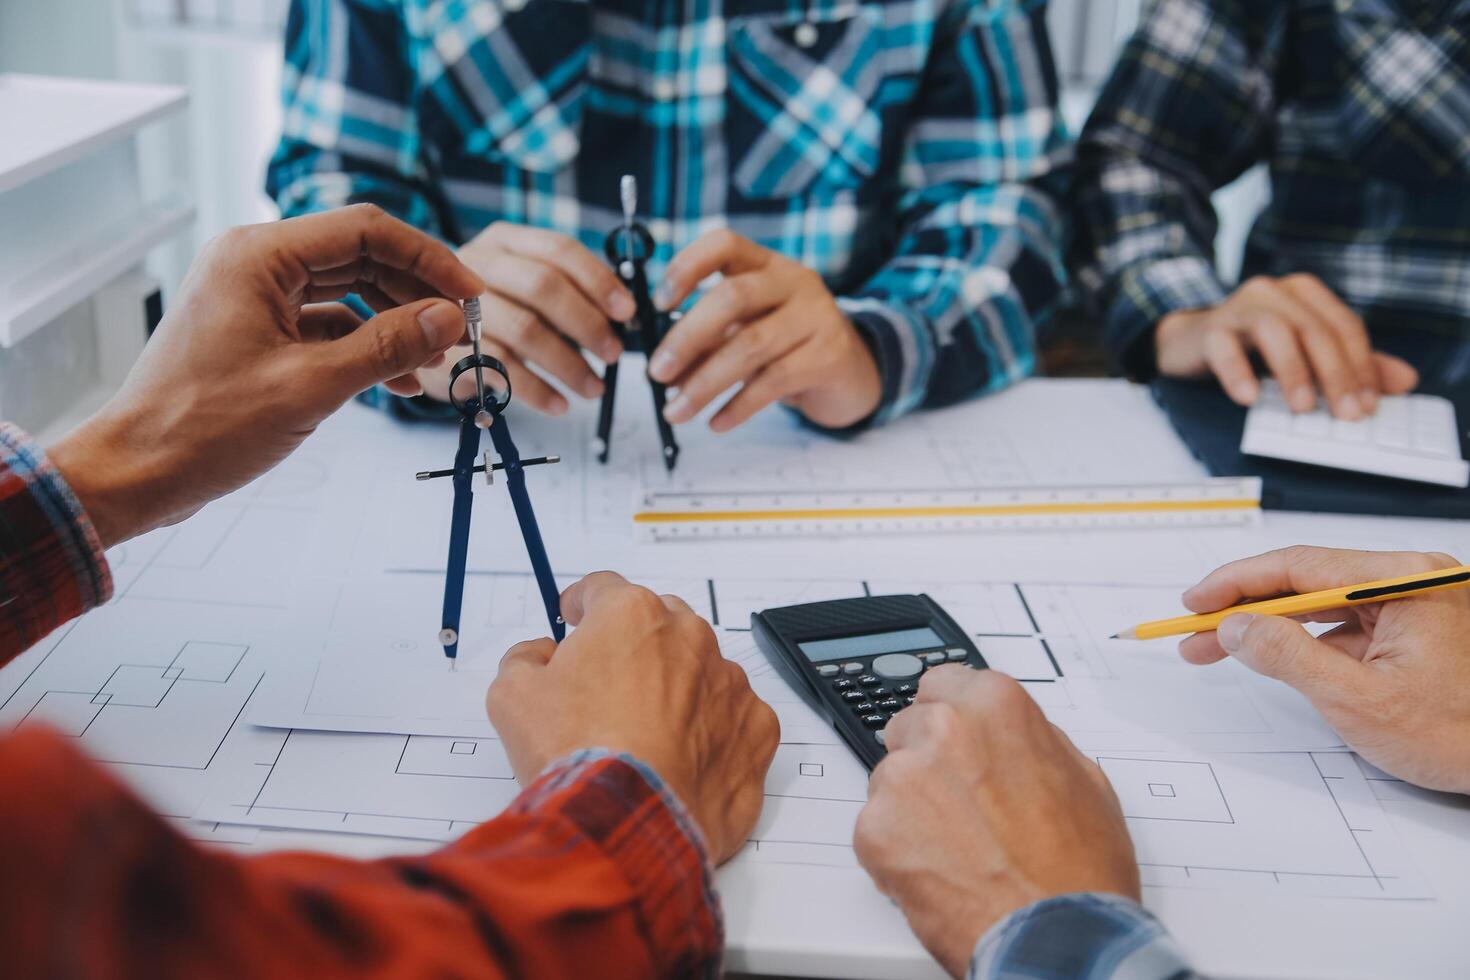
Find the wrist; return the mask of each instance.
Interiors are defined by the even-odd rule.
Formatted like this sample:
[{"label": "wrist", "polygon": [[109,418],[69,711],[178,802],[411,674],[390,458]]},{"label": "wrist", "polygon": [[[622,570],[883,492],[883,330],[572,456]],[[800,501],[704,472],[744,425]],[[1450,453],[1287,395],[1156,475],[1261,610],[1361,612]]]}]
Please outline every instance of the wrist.
[{"label": "wrist", "polygon": [[148,476],[153,468],[143,454],[129,450],[122,434],[126,426],[99,414],[47,449],[47,454],[70,488],[90,520],[105,550],[164,522],[150,518],[148,487],[155,481]]}]

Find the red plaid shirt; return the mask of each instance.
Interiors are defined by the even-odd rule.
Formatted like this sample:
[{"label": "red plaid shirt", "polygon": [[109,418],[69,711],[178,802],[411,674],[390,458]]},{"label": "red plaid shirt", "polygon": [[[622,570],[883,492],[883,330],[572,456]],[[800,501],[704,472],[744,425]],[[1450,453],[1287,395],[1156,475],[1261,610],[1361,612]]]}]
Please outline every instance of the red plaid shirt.
[{"label": "red plaid shirt", "polygon": [[[525,791],[504,814],[428,856],[365,862],[301,853],[245,858],[204,850],[181,837],[124,788],[50,732],[30,730],[0,739],[0,949],[7,975],[30,977],[352,976],[357,977],[681,977],[718,975],[723,939],[719,908],[701,838],[657,776],[631,759],[587,751],[561,761]],[[0,663],[111,595],[111,581],[96,535],[64,481],[20,431],[0,423]]]}]

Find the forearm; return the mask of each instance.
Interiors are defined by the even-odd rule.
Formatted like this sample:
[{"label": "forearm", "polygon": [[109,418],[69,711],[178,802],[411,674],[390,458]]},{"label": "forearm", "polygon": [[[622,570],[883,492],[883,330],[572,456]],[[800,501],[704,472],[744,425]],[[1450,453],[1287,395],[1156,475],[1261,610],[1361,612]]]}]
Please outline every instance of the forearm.
[{"label": "forearm", "polygon": [[1210,196],[1268,155],[1277,57],[1285,28],[1286,6],[1255,0],[1205,7],[1183,0],[1161,0],[1128,43],[1079,140],[1070,211],[1078,217],[1070,258],[1085,306],[1104,326],[1105,342],[1116,368],[1142,378],[1154,372],[1151,336],[1158,322],[1172,312],[1216,306],[1227,291],[1215,270],[1214,245],[1218,224]]},{"label": "forearm", "polygon": [[1050,898],[1015,912],[990,929],[976,945],[968,974],[969,980],[1022,980],[1026,978],[1064,976],[1078,980],[1184,980],[1199,977],[1158,921],[1138,904],[1118,896],[1088,893]]},{"label": "forearm", "polygon": [[0,666],[67,621],[108,600],[112,593],[112,581],[99,537],[81,503],[48,457],[20,430],[0,422]]},{"label": "forearm", "polygon": [[985,186],[942,186],[917,194],[905,220],[905,234],[889,263],[855,293],[839,298],[839,303],[873,348],[884,383],[877,421],[885,421],[916,408],[948,405],[978,394],[997,390],[1034,373],[1040,328],[1052,315],[1064,289],[1061,222],[1045,180]]},{"label": "forearm", "polygon": [[1063,227],[1056,201],[1057,177],[1070,156],[1057,106],[1058,86],[1049,49],[1044,4],[1028,2],[953,3],[941,22],[901,164],[896,245],[884,266],[842,303],[877,352],[884,383],[880,421],[920,406],[942,405],[1001,387],[1033,372],[1039,327],[1053,312],[1064,286]]},{"label": "forearm", "polygon": [[9,845],[0,853],[0,888],[27,898],[0,922],[0,940],[17,975],[95,974],[154,976],[238,975],[555,977],[584,975],[590,961],[607,977],[715,976],[721,942],[719,914],[702,848],[683,820],[682,810],[634,766],[615,758],[569,759],[544,776],[503,815],[475,829],[454,845],[422,858],[356,862],[321,855],[289,854],[243,859],[202,850],[183,839],[113,782],[49,734],[31,733],[0,742],[0,777],[26,791],[0,814],[0,831]]}]

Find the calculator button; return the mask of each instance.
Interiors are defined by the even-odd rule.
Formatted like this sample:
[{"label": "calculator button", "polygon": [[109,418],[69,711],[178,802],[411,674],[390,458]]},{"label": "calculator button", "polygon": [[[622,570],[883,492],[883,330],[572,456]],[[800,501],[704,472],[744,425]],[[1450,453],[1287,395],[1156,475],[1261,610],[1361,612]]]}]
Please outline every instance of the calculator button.
[{"label": "calculator button", "polygon": [[840,678],[833,682],[833,688],[838,691],[846,691],[854,689],[856,685],[853,680],[845,678]]},{"label": "calculator button", "polygon": [[865,688],[874,688],[880,686],[882,682],[879,677],[871,674],[867,674],[858,678],[858,683]]},{"label": "calculator button", "polygon": [[923,671],[923,664],[918,658],[910,654],[888,654],[877,657],[873,662],[872,669],[877,674],[885,678],[895,680],[906,680],[917,676]]},{"label": "calculator button", "polygon": [[910,705],[914,704],[916,699],[915,696],[909,695],[911,696],[905,696],[903,699],[905,705]]},{"label": "calculator button", "polygon": [[853,711],[860,715],[864,715],[876,712],[877,710],[876,706],[871,701],[863,701],[852,706]]},{"label": "calculator button", "polygon": [[864,715],[861,719],[864,725],[871,729],[880,729],[884,727],[887,720],[885,716],[877,713]]},{"label": "calculator button", "polygon": [[924,661],[930,665],[936,665],[945,663],[947,658],[945,652],[936,651],[924,654]]},{"label": "calculator button", "polygon": [[950,648],[945,652],[949,661],[954,662],[963,661],[967,659],[968,655],[968,651],[962,648]]},{"label": "calculator button", "polygon": [[842,672],[849,675],[854,675],[862,673],[864,669],[863,664],[856,662],[849,662],[842,665]]},{"label": "calculator button", "polygon": [[901,697],[913,695],[917,693],[917,686],[912,684],[900,684],[895,689],[895,694]]},{"label": "calculator button", "polygon": [[886,732],[882,730],[874,731],[874,738],[878,744],[886,747]]},{"label": "calculator button", "polygon": [[890,698],[877,702],[877,706],[881,709],[890,713],[899,711],[904,706],[897,698]]},{"label": "calculator button", "polygon": [[890,691],[884,687],[875,687],[867,691],[869,697],[875,700],[886,698],[891,696]]},{"label": "calculator button", "polygon": [[844,702],[851,704],[861,703],[867,701],[867,696],[864,692],[857,690],[849,690],[842,693],[841,697]]},{"label": "calculator button", "polygon": [[839,673],[839,667],[834,664],[824,664],[817,667],[819,675],[825,678],[836,677]]}]

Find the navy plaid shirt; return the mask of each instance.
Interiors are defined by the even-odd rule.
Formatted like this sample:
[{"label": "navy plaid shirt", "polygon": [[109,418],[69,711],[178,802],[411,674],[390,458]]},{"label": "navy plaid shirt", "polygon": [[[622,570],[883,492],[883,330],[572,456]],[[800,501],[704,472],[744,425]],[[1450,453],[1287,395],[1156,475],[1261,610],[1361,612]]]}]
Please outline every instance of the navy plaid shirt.
[{"label": "navy plaid shirt", "polygon": [[1407,358],[1436,386],[1470,382],[1470,0],[1157,0],[1125,52],[1080,140],[1075,198],[1079,225],[1074,256],[1080,284],[1121,368],[1140,377],[1153,373],[1153,327],[1170,312],[1216,305],[1229,291],[1212,264],[1216,223],[1209,195],[1259,162],[1270,164],[1273,200],[1252,231],[1244,261],[1245,275],[1315,274],[1364,316],[1378,346]]},{"label": "navy plaid shirt", "polygon": [[659,244],[649,270],[654,281],[671,256],[708,230],[724,226],[817,270],[876,353],[885,384],[879,419],[1001,387],[1035,370],[1038,327],[1051,316],[1063,287],[1062,229],[1050,184],[1070,153],[1056,106],[1057,82],[1039,0],[294,0],[287,25],[283,139],[269,169],[268,186],[286,216],[367,200],[453,243],[463,243],[497,219],[573,234],[600,255],[605,232],[619,224],[618,177],[633,173],[643,190],[639,208]]}]

